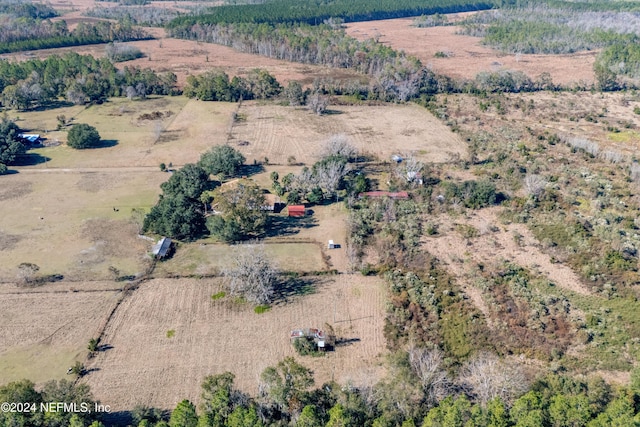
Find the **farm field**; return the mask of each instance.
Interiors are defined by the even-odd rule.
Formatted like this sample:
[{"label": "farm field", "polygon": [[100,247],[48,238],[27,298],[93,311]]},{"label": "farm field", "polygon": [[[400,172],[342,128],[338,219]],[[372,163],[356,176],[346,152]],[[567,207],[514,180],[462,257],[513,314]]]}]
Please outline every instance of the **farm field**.
[{"label": "farm field", "polygon": [[[30,165],[16,167],[18,173],[3,177],[4,185],[0,191],[1,209],[4,221],[0,227],[0,249],[2,256],[0,263],[0,281],[16,281],[17,266],[26,261],[40,266],[40,274],[61,274],[70,279],[103,279],[114,278],[108,268],[113,266],[123,274],[138,274],[145,271],[150,261],[147,254],[150,243],[137,237],[141,218],[132,219],[132,210],[148,211],[158,198],[160,184],[170,176],[160,171],[158,165],[162,162],[176,166],[197,161],[201,153],[213,145],[224,142],[234,104],[197,102],[181,97],[167,97],[136,101],[121,99],[88,108],[72,107],[46,111],[11,113],[21,127],[40,133],[51,142],[66,140],[66,132],[53,130],[57,123],[56,116],[62,114],[75,123],[87,123],[97,127],[106,143],[101,149],[75,150],[63,145],[38,148],[30,151]],[[161,116],[158,120],[147,120],[143,116],[152,117],[157,113]],[[51,254],[52,246],[58,248]]]},{"label": "farm field", "polygon": [[[157,264],[153,274],[156,277],[167,277],[185,275],[220,275],[221,270],[232,265],[233,253],[228,245],[222,244],[186,244],[177,249],[175,255],[170,259]],[[321,271],[326,269],[319,244],[297,242],[299,243],[276,243],[264,245],[265,252],[281,270],[298,272]]]},{"label": "farm field", "polygon": [[151,172],[134,171],[76,172],[55,171],[51,172],[25,172],[4,176],[0,196],[3,221],[0,227],[0,280],[11,282],[17,280],[17,266],[25,261],[40,266],[39,274],[61,274],[69,280],[110,279],[109,267],[114,266],[124,274],[137,274],[145,271],[150,260],[146,254],[150,247],[150,243],[137,237],[139,225],[132,221],[132,209],[147,209],[155,203],[161,182],[167,178],[160,170]]},{"label": "farm field", "polygon": [[[549,73],[555,83],[564,84],[583,82],[589,84],[594,81],[593,65],[598,51],[584,52],[568,55],[521,55],[505,54],[482,45],[480,38],[456,34],[459,29],[456,25],[425,28],[412,27],[413,18],[396,19],[351,23],[347,24],[347,34],[359,40],[376,38],[382,43],[417,57],[426,65],[431,66],[434,71],[454,78],[473,79],[478,73],[503,69],[522,71],[533,79],[545,72]],[[451,54],[445,58],[435,58],[436,51]],[[448,15],[450,20],[455,20],[455,15]]]},{"label": "farm field", "polygon": [[331,113],[321,116],[313,115],[306,109],[248,102],[242,105],[238,113],[242,119],[233,126],[231,143],[249,142],[238,147],[251,164],[252,159],[259,161],[267,157],[270,163],[286,164],[291,156],[298,162],[312,164],[320,158],[327,139],[333,134],[345,134],[361,154],[373,156],[385,162],[394,154],[412,155],[421,161],[440,163],[465,154],[466,148],[462,140],[424,108],[414,105],[366,106],[330,106]]},{"label": "farm field", "polygon": [[35,382],[42,382],[54,379],[70,378],[66,375],[67,369],[77,361],[83,361],[87,353],[86,347],[89,339],[95,336],[116,303],[119,292],[117,283],[89,283],[77,282],[49,285],[43,288],[21,288],[8,284],[0,284],[0,384],[27,378]]},{"label": "farm field", "polygon": [[[375,383],[385,370],[380,366],[386,351],[383,335],[384,295],[381,280],[357,275],[340,275],[311,278],[314,292],[303,297],[290,297],[286,303],[277,304],[268,312],[256,315],[250,306],[235,304],[227,298],[214,301],[210,297],[221,289],[218,280],[158,279],[146,282],[119,306],[103,337],[103,342],[114,347],[93,358],[87,368],[98,368],[85,378],[96,398],[118,410],[130,409],[138,403],[168,409],[184,398],[199,402],[200,385],[204,376],[230,371],[236,375],[236,385],[242,390],[256,394],[260,374],[264,369],[295,353],[289,342],[289,330],[301,327],[323,327],[326,322],[333,326],[338,337],[354,341],[321,358],[295,356],[297,360],[314,371],[317,386],[333,379],[341,383],[351,380],[355,386]],[[174,331],[172,338],[167,336],[168,331]]]},{"label": "farm field", "polygon": [[65,115],[68,120],[73,118],[72,123],[86,123],[96,127],[106,145],[98,149],[76,150],[64,145],[34,149],[29,152],[51,159],[45,163],[37,162],[32,169],[51,168],[103,168],[107,169],[137,167],[157,169],[160,163],[172,163],[176,166],[197,161],[201,153],[214,146],[225,142],[227,130],[236,105],[231,103],[212,102],[206,103],[181,97],[155,97],[144,100],[129,100],[125,98],[115,98],[101,105],[95,105],[87,108],[71,107],[40,112],[10,112],[9,117],[17,120],[18,125],[34,133],[40,133],[51,141],[66,142],[67,131],[55,131],[57,123],[56,115]]}]

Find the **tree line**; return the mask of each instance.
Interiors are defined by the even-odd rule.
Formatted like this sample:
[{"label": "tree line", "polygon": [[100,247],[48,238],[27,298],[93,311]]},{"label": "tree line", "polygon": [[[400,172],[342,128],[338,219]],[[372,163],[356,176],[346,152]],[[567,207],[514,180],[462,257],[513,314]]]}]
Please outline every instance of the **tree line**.
[{"label": "tree line", "polygon": [[0,88],[2,105],[7,108],[24,109],[47,105],[63,99],[76,104],[95,103],[102,102],[112,96],[125,96],[129,87],[136,88],[140,95],[166,95],[178,93],[175,88],[176,76],[172,73],[157,73],[149,69],[141,69],[137,67],[126,67],[120,71],[106,58],[96,59],[90,55],[81,55],[70,52],[63,55],[52,55],[45,59],[34,59],[22,62],[0,61]]},{"label": "tree line", "polygon": [[209,13],[193,17],[179,17],[168,24],[168,29],[174,29],[188,27],[198,24],[245,23],[298,23],[317,24],[331,18],[340,18],[347,22],[397,18],[424,14],[461,12],[488,9],[495,5],[494,1],[470,0],[383,0],[374,2],[363,0],[336,0],[329,2],[302,2],[295,0],[274,0],[261,4],[254,4],[216,7]]},{"label": "tree line", "polygon": [[117,23],[104,21],[88,23],[82,22],[71,32],[67,27],[66,21],[53,22],[46,20],[27,18],[16,18],[10,17],[0,22],[0,53],[5,53],[21,51],[102,43],[117,41],[126,41],[148,39],[152,37],[141,29],[133,27],[130,22],[122,21]]},{"label": "tree line", "polygon": [[250,72],[246,78],[235,76],[230,80],[228,75],[221,71],[212,71],[196,76],[192,75],[188,76],[184,90],[184,95],[190,98],[195,98],[205,101],[214,101],[235,102],[239,100],[260,99],[269,99],[277,96],[282,92],[282,87],[278,81],[269,73],[265,70],[259,69],[255,69]]},{"label": "tree line", "polygon": [[58,16],[57,12],[49,5],[41,3],[34,3],[18,0],[0,3],[0,14],[5,15],[9,15],[15,17],[19,17],[37,19],[46,19]]},{"label": "tree line", "polygon": [[[199,406],[185,399],[169,412],[140,405],[129,412],[129,426],[146,427],[250,427],[273,426],[316,427],[469,427],[539,427],[544,426],[631,427],[640,425],[640,414],[637,403],[640,397],[640,382],[636,370],[629,387],[611,387],[599,377],[577,379],[558,373],[543,375],[530,384],[508,362],[483,353],[472,359],[454,377],[444,369],[442,355],[429,349],[412,348],[405,354],[392,354],[390,372],[376,384],[344,385],[333,382],[316,385],[312,370],[290,356],[264,370],[259,379],[259,393],[254,397],[236,388],[234,374],[227,372],[207,376],[203,379]],[[37,405],[51,401],[95,406],[88,386],[74,384],[65,380],[48,382],[40,392],[31,381],[23,380],[0,387],[0,402],[31,402]],[[38,412],[0,412],[0,426],[51,427],[104,427],[94,413]]]}]

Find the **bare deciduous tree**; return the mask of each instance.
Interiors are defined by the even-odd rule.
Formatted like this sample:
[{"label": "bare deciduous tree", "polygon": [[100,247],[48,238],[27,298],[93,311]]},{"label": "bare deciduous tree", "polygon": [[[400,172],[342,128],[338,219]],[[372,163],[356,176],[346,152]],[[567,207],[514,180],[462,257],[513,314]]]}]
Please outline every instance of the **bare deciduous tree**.
[{"label": "bare deciduous tree", "polygon": [[160,138],[161,136],[163,131],[164,131],[162,122],[161,120],[158,120],[154,121],[154,136],[156,143]]},{"label": "bare deciduous tree", "polygon": [[535,197],[539,197],[544,191],[547,184],[547,181],[541,175],[535,174],[527,174],[524,180],[524,187],[527,194]]},{"label": "bare deciduous tree", "polygon": [[412,156],[410,156],[403,161],[398,167],[397,172],[400,176],[403,179],[410,183],[418,182],[425,167],[425,165]]},{"label": "bare deciduous tree", "polygon": [[226,279],[230,294],[235,295],[242,295],[250,302],[258,304],[267,304],[272,301],[274,294],[274,289],[278,275],[278,271],[270,259],[266,256],[263,246],[258,244],[248,244],[238,246],[234,252],[232,267],[223,270],[223,274]]},{"label": "bare deciduous tree", "polygon": [[443,367],[443,356],[441,351],[437,349],[429,350],[431,349],[413,347],[409,351],[409,361],[412,369],[420,380],[428,402],[431,405],[435,405],[448,395],[451,389],[452,384],[447,375],[446,371]]},{"label": "bare deciduous tree", "polygon": [[357,153],[356,148],[350,144],[348,137],[344,134],[335,134],[328,139],[327,144],[324,148],[322,155],[322,157],[340,156],[350,159],[355,157]]},{"label": "bare deciduous tree", "polygon": [[131,100],[137,96],[137,92],[135,88],[132,86],[127,86],[125,90],[126,96],[129,100]]},{"label": "bare deciduous tree", "polygon": [[23,284],[27,284],[31,282],[36,274],[40,269],[36,264],[24,262],[18,266],[18,275],[19,283]]},{"label": "bare deciduous tree", "polygon": [[321,93],[315,93],[308,98],[307,107],[313,112],[318,115],[322,115],[326,111],[329,104],[328,97],[320,94]]},{"label": "bare deciduous tree", "polygon": [[340,161],[334,160],[323,163],[322,166],[317,168],[316,173],[316,178],[319,185],[324,191],[330,195],[335,194],[338,189],[342,178],[348,174],[350,170],[349,165]]},{"label": "bare deciduous tree", "polygon": [[518,397],[522,394],[527,391],[528,385],[527,381],[522,371],[516,366],[498,358],[495,354],[484,352],[477,355],[466,363],[463,367],[461,375],[461,381],[471,389],[477,400],[483,406],[492,399],[499,396],[508,406]]}]

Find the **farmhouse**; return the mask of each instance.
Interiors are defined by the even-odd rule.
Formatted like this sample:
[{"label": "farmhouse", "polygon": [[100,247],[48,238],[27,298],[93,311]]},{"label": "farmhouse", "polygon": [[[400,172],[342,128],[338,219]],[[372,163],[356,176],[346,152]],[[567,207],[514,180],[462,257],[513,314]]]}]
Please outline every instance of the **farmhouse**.
[{"label": "farmhouse", "polygon": [[398,192],[378,191],[371,191],[369,192],[365,192],[358,195],[359,198],[381,198],[388,197],[395,200],[409,200],[409,194],[405,191]]},{"label": "farmhouse", "polygon": [[41,142],[41,138],[39,134],[35,134],[19,133],[17,136],[20,141],[21,142],[25,145],[37,145]]},{"label": "farmhouse", "polygon": [[288,207],[288,216],[291,217],[304,217],[306,214],[306,210],[304,205],[292,205]]},{"label": "farmhouse", "polygon": [[152,253],[156,258],[161,259],[167,256],[171,247],[172,241],[170,238],[164,237],[159,240],[157,244],[152,247]]},{"label": "farmhouse", "polygon": [[279,197],[273,194],[268,193],[264,195],[265,201],[265,205],[261,206],[261,210],[277,213],[283,209],[284,205],[281,201]]}]

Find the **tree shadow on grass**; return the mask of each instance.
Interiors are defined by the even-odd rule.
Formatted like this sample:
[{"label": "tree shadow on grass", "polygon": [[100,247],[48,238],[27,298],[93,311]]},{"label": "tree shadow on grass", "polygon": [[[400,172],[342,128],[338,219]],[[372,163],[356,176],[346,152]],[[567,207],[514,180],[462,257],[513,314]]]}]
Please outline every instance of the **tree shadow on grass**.
[{"label": "tree shadow on grass", "polygon": [[113,147],[117,145],[118,145],[118,141],[109,139],[107,140],[100,140],[100,142],[94,146],[93,146],[88,149],[95,149]]},{"label": "tree shadow on grass", "polygon": [[52,158],[35,153],[27,153],[16,157],[16,161],[12,162],[11,166],[34,166],[40,164],[46,163],[48,161]]},{"label": "tree shadow on grass", "polygon": [[240,169],[239,170],[238,175],[243,177],[247,177],[251,176],[264,172],[265,168],[262,164],[254,164],[252,165],[242,165]]},{"label": "tree shadow on grass", "polygon": [[273,216],[270,220],[270,225],[265,234],[265,237],[276,237],[289,236],[297,234],[303,229],[315,227],[318,225],[318,221],[312,216],[299,217],[277,216]]},{"label": "tree shadow on grass", "polygon": [[287,303],[289,299],[298,296],[309,295],[315,293],[317,289],[317,286],[323,282],[323,278],[319,277],[289,277],[283,279],[276,287],[274,295],[274,304]]}]

